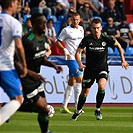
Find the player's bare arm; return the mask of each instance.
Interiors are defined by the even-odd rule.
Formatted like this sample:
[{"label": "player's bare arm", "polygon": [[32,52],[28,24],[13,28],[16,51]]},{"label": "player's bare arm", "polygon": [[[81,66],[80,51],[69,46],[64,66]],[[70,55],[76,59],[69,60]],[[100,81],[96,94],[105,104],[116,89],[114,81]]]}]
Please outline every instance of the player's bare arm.
[{"label": "player's bare arm", "polygon": [[15,44],[17,51],[19,54],[23,64],[23,73],[20,74],[20,77],[25,77],[27,73],[27,66],[25,58],[26,60],[25,55],[25,54],[24,50],[21,39],[19,38],[15,38],[14,41],[15,39]]},{"label": "player's bare arm", "polygon": [[81,58],[81,54],[83,50],[83,49],[78,48],[75,55],[76,60],[79,65],[79,70],[83,71],[83,70],[86,66],[82,64]]},{"label": "player's bare arm", "polygon": [[127,70],[129,66],[129,65],[126,61],[124,56],[122,48],[118,41],[116,40],[115,44],[114,44],[117,48],[120,54],[121,59],[121,63],[122,67],[126,69]]}]

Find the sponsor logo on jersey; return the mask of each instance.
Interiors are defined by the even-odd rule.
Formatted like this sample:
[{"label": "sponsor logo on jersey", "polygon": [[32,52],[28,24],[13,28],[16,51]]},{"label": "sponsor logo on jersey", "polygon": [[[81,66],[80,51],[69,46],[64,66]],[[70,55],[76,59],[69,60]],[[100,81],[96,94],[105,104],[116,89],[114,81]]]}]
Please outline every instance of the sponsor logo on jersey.
[{"label": "sponsor logo on jersey", "polygon": [[106,46],[106,42],[102,42],[102,46]]}]

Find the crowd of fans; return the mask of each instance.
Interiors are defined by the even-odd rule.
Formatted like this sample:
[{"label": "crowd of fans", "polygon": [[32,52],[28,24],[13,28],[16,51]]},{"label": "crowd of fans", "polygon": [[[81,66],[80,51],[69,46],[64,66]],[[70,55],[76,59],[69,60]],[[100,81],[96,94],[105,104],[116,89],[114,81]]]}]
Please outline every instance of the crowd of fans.
[{"label": "crowd of fans", "polygon": [[[45,31],[45,33],[48,38],[51,49],[53,49],[52,55],[63,55],[63,52],[62,52],[56,48],[55,44],[54,44],[59,34],[63,28],[69,25],[71,25],[71,17],[72,13],[77,12],[81,15],[81,20],[80,25],[84,27],[85,34],[87,34],[91,32],[89,28],[92,20],[95,17],[99,17],[102,23],[103,28],[103,32],[109,35],[116,37],[118,41],[121,45],[125,52],[127,47],[133,47],[133,21],[130,25],[126,20],[126,16],[124,4],[124,1],[116,0],[108,0],[108,4],[105,8],[103,0],[22,0],[19,5],[18,8],[18,12],[13,16],[17,19],[22,23],[23,31],[23,35],[27,34],[28,33],[32,30],[32,26],[30,20],[31,15],[36,12],[40,12],[41,13],[46,17],[47,21],[47,25]],[[56,52],[57,49],[57,54]]]}]

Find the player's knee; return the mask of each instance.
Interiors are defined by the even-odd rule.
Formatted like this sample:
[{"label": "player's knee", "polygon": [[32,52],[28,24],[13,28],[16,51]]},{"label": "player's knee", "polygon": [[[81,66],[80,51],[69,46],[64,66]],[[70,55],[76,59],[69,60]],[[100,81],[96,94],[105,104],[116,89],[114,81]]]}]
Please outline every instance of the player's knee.
[{"label": "player's knee", "polygon": [[15,98],[12,98],[16,100],[21,104],[22,104],[22,100],[23,96],[21,95],[20,96],[16,96]]}]

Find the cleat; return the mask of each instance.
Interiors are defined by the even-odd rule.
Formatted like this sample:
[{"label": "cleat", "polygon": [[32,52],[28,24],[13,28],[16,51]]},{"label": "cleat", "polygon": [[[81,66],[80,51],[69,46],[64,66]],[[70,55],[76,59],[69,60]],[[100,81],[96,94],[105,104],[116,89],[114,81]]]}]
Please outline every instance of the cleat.
[{"label": "cleat", "polygon": [[83,113],[82,108],[81,110],[77,111],[79,110],[75,111],[75,112],[71,118],[70,120],[76,121],[79,116]]},{"label": "cleat", "polygon": [[97,120],[102,120],[102,115],[100,111],[96,110],[95,111],[95,115]]},{"label": "cleat", "polygon": [[[86,113],[84,112],[86,111],[82,110],[82,114]],[[76,111],[76,107],[74,111],[75,113]]]},{"label": "cleat", "polygon": [[49,129],[47,132],[48,133],[52,133]]},{"label": "cleat", "polygon": [[65,113],[72,114],[74,113],[68,110],[70,109],[66,108],[63,108],[63,106],[60,110],[61,113]]}]

